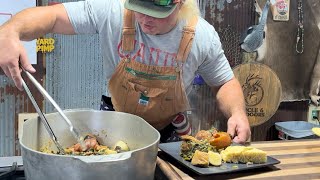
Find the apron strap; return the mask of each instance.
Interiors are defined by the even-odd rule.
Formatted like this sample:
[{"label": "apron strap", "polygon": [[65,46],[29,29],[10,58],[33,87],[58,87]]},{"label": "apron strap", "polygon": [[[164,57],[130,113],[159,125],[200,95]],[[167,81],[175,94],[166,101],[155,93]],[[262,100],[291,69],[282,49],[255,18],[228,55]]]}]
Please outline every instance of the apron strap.
[{"label": "apron strap", "polygon": [[183,33],[178,52],[176,60],[179,61],[183,63],[185,62],[188,56],[192,46],[193,40],[195,35],[195,31],[198,20],[198,18],[196,15],[189,20],[187,24],[183,29]]},{"label": "apron strap", "polygon": [[128,10],[124,8],[124,18],[122,32],[122,50],[125,51],[133,51],[134,49],[135,31],[135,22],[134,15],[133,11],[129,10]]}]

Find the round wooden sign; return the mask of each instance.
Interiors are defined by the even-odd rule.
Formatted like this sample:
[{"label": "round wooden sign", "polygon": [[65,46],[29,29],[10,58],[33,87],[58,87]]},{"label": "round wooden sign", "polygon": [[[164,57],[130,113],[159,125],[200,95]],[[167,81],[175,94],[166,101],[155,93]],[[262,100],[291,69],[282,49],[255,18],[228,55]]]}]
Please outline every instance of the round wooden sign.
[{"label": "round wooden sign", "polygon": [[274,115],[278,108],[280,103],[282,90],[280,81],[277,75],[267,66],[263,64],[257,63],[246,63],[234,67],[233,71],[236,77],[239,81],[242,87],[244,95],[246,105],[246,109],[249,120],[250,126],[256,126],[261,124],[265,122]]}]

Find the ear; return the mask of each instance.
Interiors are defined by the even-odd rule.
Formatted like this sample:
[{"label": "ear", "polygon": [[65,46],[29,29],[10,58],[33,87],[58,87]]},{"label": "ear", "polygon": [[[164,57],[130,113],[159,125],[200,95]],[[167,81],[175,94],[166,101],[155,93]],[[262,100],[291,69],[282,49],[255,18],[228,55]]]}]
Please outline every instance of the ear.
[{"label": "ear", "polygon": [[176,7],[180,10],[184,4],[185,1],[184,0],[182,1],[177,5],[179,7]]},{"label": "ear", "polygon": [[178,4],[180,7],[181,8],[184,4],[186,0],[178,0],[179,2],[179,4]]}]

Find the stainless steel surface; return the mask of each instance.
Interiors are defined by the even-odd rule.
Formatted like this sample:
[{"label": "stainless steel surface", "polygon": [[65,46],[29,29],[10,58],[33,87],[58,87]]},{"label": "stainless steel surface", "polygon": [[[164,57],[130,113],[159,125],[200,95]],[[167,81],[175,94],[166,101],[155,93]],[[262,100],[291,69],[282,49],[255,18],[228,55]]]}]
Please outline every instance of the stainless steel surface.
[{"label": "stainless steel surface", "polygon": [[9,157],[0,157],[0,168],[9,167],[11,167],[13,163],[13,162],[17,162],[18,167],[19,166],[22,166],[23,164],[22,157],[20,156],[13,156]]},{"label": "stainless steel surface", "polygon": [[57,147],[59,151],[59,153],[64,154],[65,154],[63,147],[60,144],[54,133],[51,128],[43,113],[39,107],[32,94],[30,90],[24,80],[22,78],[22,84],[28,96],[36,110],[46,129],[50,136],[50,137],[53,141]]},{"label": "stainless steel surface", "polygon": [[[68,124],[69,128],[69,130],[76,139],[81,145],[84,150],[85,148],[85,144],[82,136],[79,134],[78,129],[75,128],[69,119],[63,112],[59,106],[47,92],[37,81],[30,73],[26,71],[22,68],[22,69],[26,74],[31,81],[45,98],[51,103],[62,117],[64,121]],[[53,135],[52,138],[55,139],[54,141],[57,146],[62,153],[63,153],[63,147],[62,149],[58,141],[54,135],[51,129],[49,124],[47,123],[43,114],[39,107],[37,105],[37,104],[32,96],[30,90],[28,94],[31,100],[33,99],[33,101],[32,102],[35,107],[37,106],[38,108],[36,108],[37,111],[42,120],[45,122],[48,128],[47,128],[49,133]],[[23,83],[25,88],[30,89],[25,85],[27,84]],[[31,98],[30,96],[31,94]]]},{"label": "stainless steel surface", "polygon": [[15,175],[13,175],[18,173],[19,171],[21,175],[20,177],[24,177],[23,173],[20,172],[22,172],[24,171],[23,163],[22,158],[21,156],[13,156],[9,157],[0,157],[0,179],[2,180],[13,179],[17,179]]},{"label": "stainless steel surface", "polygon": [[[55,146],[50,142],[50,138],[46,132],[45,128],[38,119],[29,119],[24,124],[22,137],[20,141],[24,167],[27,179],[39,180],[48,179],[93,179],[97,180],[108,179],[153,179],[160,136],[159,132],[141,118],[137,116],[125,113],[106,111],[82,110],[69,110],[64,112],[73,124],[79,128],[79,133],[91,133],[95,135],[100,143],[112,147],[117,141],[121,140],[128,143],[131,151],[117,154],[100,156],[74,156],[47,154],[39,152],[40,147],[45,147],[51,150],[57,150]],[[68,131],[68,126],[63,121],[58,113],[52,113],[45,116],[58,137],[62,146],[67,147],[73,145],[73,138]]]}]

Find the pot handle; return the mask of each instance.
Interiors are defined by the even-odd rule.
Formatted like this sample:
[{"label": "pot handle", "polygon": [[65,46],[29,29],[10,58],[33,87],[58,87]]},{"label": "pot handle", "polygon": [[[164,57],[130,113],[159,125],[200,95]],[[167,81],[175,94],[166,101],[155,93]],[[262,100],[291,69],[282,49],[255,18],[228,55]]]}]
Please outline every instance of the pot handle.
[{"label": "pot handle", "polygon": [[95,163],[108,162],[121,161],[129,159],[131,156],[131,152],[122,152],[124,153],[114,154],[105,155],[87,156],[75,156],[72,158],[78,159],[86,163]]}]

